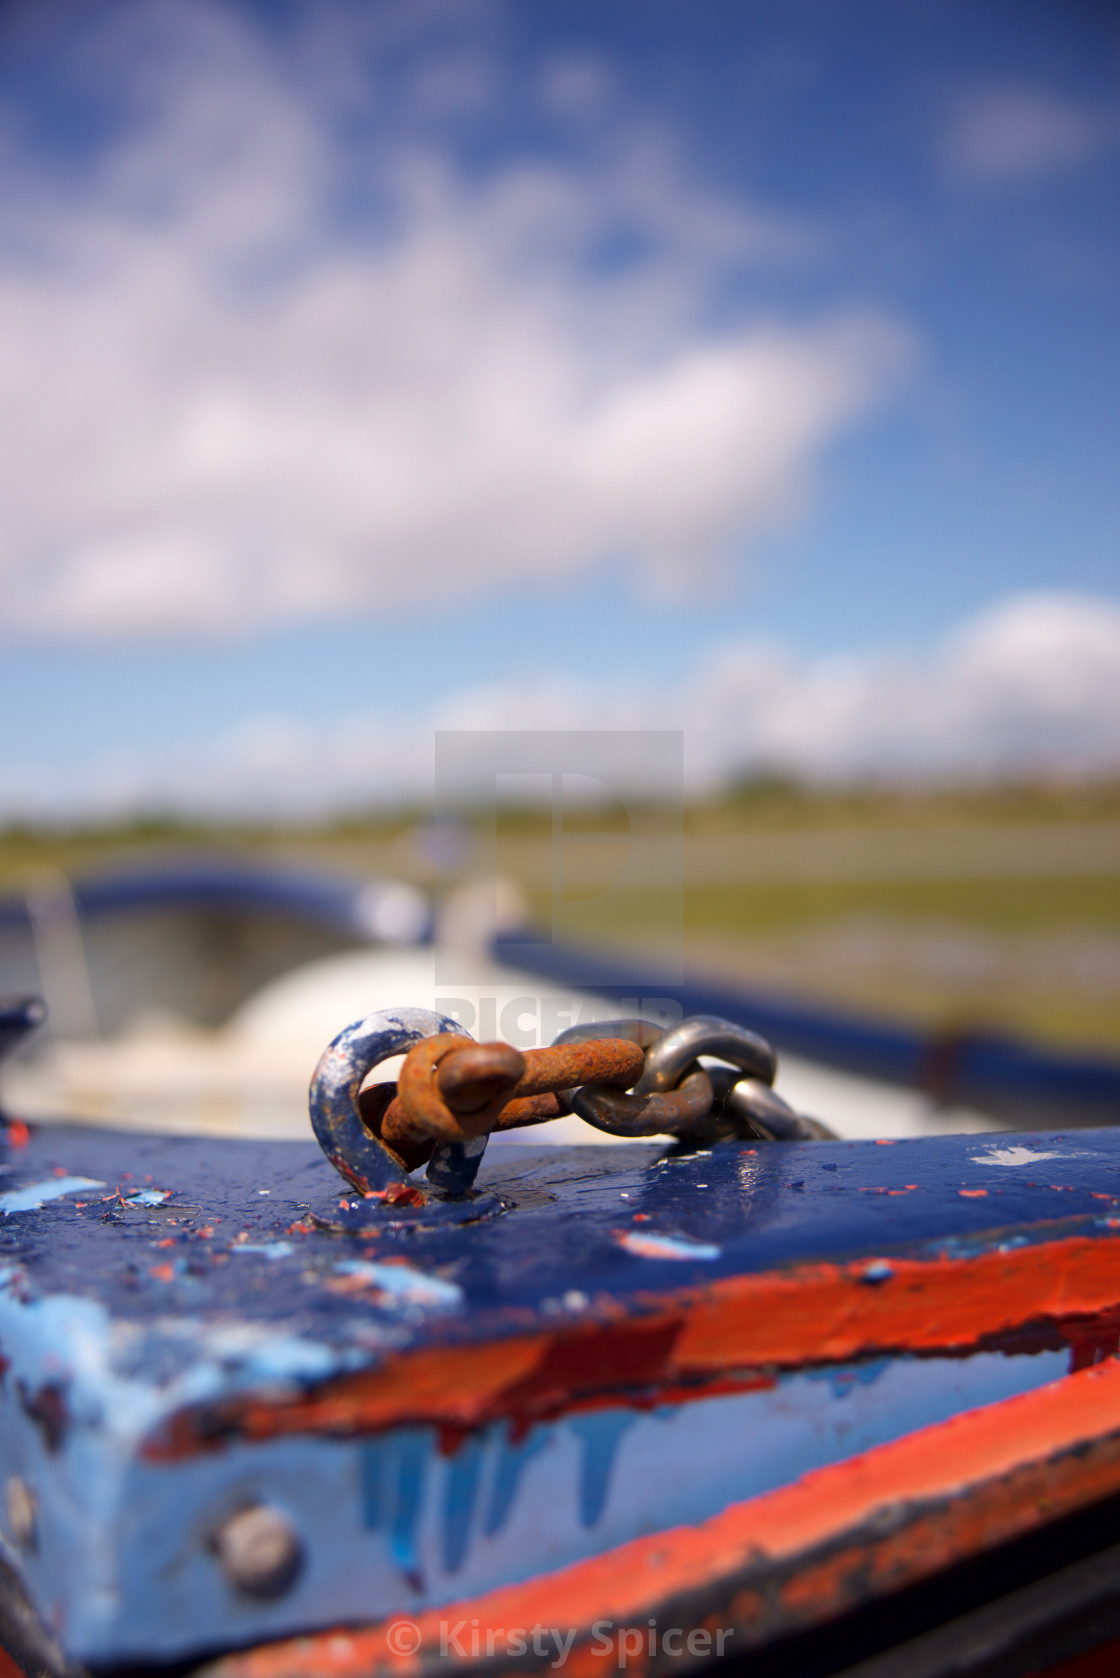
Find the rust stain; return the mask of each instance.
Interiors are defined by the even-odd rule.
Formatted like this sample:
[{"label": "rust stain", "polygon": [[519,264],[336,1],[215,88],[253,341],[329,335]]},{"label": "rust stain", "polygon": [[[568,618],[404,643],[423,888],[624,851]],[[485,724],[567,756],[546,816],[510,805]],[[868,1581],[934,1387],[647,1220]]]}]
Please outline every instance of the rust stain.
[{"label": "rust stain", "polygon": [[513,1093],[519,1099],[550,1093],[589,1083],[627,1089],[641,1077],[644,1066],[644,1052],[638,1044],[625,1039],[604,1038],[583,1042],[564,1044],[526,1051],[524,1073]]},{"label": "rust stain", "polygon": [[1107,1354],[1115,1343],[1120,1295],[1120,1257],[1111,1240],[1077,1236],[1001,1253],[921,1261],[892,1259],[869,1287],[867,1259],[728,1278],[645,1301],[646,1313],[477,1344],[428,1347],[390,1357],[376,1369],[335,1379],[294,1398],[263,1401],[250,1396],[181,1412],[145,1445],[147,1456],[160,1459],[184,1456],[236,1436],[256,1439],[291,1433],[376,1431],[404,1423],[473,1428],[506,1417],[517,1427],[598,1403],[670,1401],[673,1396],[699,1396],[698,1389],[744,1390],[775,1371],[850,1360],[873,1352],[964,1353],[1026,1327],[1044,1327],[1074,1347],[1074,1368]]},{"label": "rust stain", "polygon": [[[617,1651],[597,1655],[590,1631],[597,1619],[638,1627],[660,1613],[693,1614],[674,1623],[736,1627],[738,1650],[828,1619],[859,1603],[917,1580],[1120,1490],[1120,1364],[1110,1363],[923,1429],[841,1463],[817,1470],[778,1490],[732,1506],[706,1522],[647,1536],[548,1575],[414,1616],[425,1651],[439,1649],[439,1620],[468,1614],[482,1632],[538,1623],[582,1627],[572,1671],[605,1674],[617,1666]],[[393,1656],[385,1627],[350,1632],[341,1653],[337,1633],[301,1638],[226,1657],[209,1669],[210,1678],[343,1678],[415,1673],[416,1665]]]}]

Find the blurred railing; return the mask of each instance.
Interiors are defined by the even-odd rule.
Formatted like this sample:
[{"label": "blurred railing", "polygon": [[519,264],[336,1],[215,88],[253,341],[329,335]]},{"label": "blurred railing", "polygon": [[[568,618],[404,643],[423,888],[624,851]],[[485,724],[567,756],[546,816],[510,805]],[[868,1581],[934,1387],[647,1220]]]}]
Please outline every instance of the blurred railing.
[{"label": "blurred railing", "polygon": [[758,1030],[781,1050],[861,1075],[928,1092],[939,1104],[967,1106],[1019,1128],[1054,1128],[1120,1124],[1120,1061],[1107,1056],[1058,1052],[987,1031],[936,1032],[756,990],[690,980],[679,987],[655,983],[637,964],[620,980],[618,959],[569,946],[522,941],[523,937],[498,939],[494,955],[541,978],[614,998],[655,993],[677,1000],[685,1014],[713,1013]]}]

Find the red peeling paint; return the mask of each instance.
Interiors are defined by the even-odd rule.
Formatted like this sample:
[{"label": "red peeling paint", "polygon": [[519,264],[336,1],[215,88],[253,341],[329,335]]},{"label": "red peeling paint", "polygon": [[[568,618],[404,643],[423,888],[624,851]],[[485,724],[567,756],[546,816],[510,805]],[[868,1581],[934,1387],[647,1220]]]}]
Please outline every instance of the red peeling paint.
[{"label": "red peeling paint", "polygon": [[0,1647],[0,1678],[25,1678],[24,1670],[18,1666],[12,1657]]},{"label": "red peeling paint", "polygon": [[297,1396],[263,1400],[250,1395],[180,1412],[146,1443],[146,1455],[159,1460],[187,1456],[235,1437],[258,1439],[293,1433],[376,1432],[397,1425],[480,1426],[505,1418],[516,1428],[594,1404],[647,1404],[676,1392],[699,1398],[717,1381],[741,1391],[769,1371],[834,1363],[880,1352],[965,1353],[1029,1326],[1101,1353],[1111,1342],[1120,1305],[1120,1252],[1110,1238],[1070,1236],[1047,1243],[969,1257],[889,1261],[889,1275],[869,1287],[866,1259],[730,1278],[633,1301],[641,1316],[601,1303],[597,1319],[475,1344],[443,1344],[389,1356],[379,1367],[334,1379]]},{"label": "red peeling paint", "polygon": [[1120,1639],[1116,1639],[1046,1669],[1038,1674],[1036,1678],[1115,1678],[1120,1669]]}]

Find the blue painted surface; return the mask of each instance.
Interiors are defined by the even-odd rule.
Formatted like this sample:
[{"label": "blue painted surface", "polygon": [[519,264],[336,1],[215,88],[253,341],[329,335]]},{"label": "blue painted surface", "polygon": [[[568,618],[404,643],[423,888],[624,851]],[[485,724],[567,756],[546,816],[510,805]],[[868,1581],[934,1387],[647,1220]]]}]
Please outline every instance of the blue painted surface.
[{"label": "blue painted surface", "polygon": [[[412,1233],[387,1225],[376,1244],[292,1228],[312,1205],[338,1194],[339,1178],[314,1144],[143,1135],[59,1125],[39,1128],[27,1147],[6,1150],[0,1192],[30,1208],[0,1219],[0,1262],[26,1266],[38,1291],[94,1300],[139,1325],[153,1324],[182,1303],[203,1314],[231,1312],[261,1325],[314,1323],[317,1338],[329,1343],[353,1315],[353,1293],[334,1295],[305,1279],[333,1277],[339,1264],[405,1258],[445,1284],[380,1290],[372,1273],[362,1318],[414,1343],[460,1333],[483,1340],[511,1330],[506,1319],[514,1306],[550,1317],[568,1312],[565,1295],[591,1299],[601,1291],[616,1299],[813,1258],[980,1248],[1014,1225],[1022,1239],[1049,1238],[1055,1218],[1091,1235],[1115,1238],[1110,1222],[1120,1202],[1120,1129],[911,1139],[885,1146],[868,1142],[726,1143],[692,1155],[648,1144],[563,1149],[506,1145],[485,1158],[479,1181],[516,1202],[514,1210],[486,1223]],[[620,1244],[619,1229],[674,1242],[674,1257],[647,1257]],[[181,1295],[148,1273],[170,1251],[189,1260]],[[34,1208],[67,1175],[107,1185]],[[450,1317],[439,1304],[453,1283],[462,1309]],[[700,1243],[702,1257],[681,1259],[680,1242]],[[157,1207],[134,1203],[151,1189],[167,1196]],[[245,1245],[237,1266],[214,1261]],[[961,1198],[960,1189],[986,1189],[983,1198]],[[898,1196],[884,1192],[912,1183],[919,1189]],[[168,1249],[152,1249],[156,1238],[171,1239]]]},{"label": "blue painted surface", "polygon": [[610,1487],[619,1444],[628,1430],[636,1424],[639,1418],[631,1409],[604,1409],[573,1417],[569,1426],[583,1445],[579,1497],[580,1523],[586,1528],[595,1527],[601,1518]]},{"label": "blue painted surface", "polygon": [[1060,1053],[981,1030],[940,1037],[909,1026],[765,992],[692,981],[681,986],[663,985],[634,965],[564,945],[505,938],[495,944],[496,957],[544,979],[611,997],[662,996],[678,1001],[685,1015],[716,1014],[764,1034],[779,1049],[870,1077],[928,1090],[940,1100],[972,1106],[1018,1123],[1114,1124],[1120,1122],[1120,1061],[1104,1055]]},{"label": "blue painted surface", "polygon": [[[372,1242],[302,1228],[304,1212],[339,1181],[314,1145],[143,1136],[58,1126],[5,1153],[0,1188],[13,1208],[0,1222],[0,1350],[9,1363],[0,1397],[0,1473],[24,1475],[40,1500],[39,1554],[5,1551],[76,1656],[102,1662],[191,1651],[460,1598],[582,1557],[668,1523],[700,1520],[728,1503],[942,1417],[1058,1378],[1069,1358],[1060,1344],[994,1349],[966,1358],[890,1358],[783,1375],[771,1388],[637,1410],[619,1405],[538,1424],[516,1439],[502,1421],[450,1442],[429,1427],[405,1427],[375,1439],[284,1437],[164,1463],[142,1459],[139,1443],[177,1410],[239,1393],[288,1394],[424,1343],[482,1342],[623,1307],[640,1313],[665,1290],[808,1259],[976,1251],[1077,1231],[1109,1243],[1120,1235],[1120,1131],[926,1139],[894,1143],[726,1144],[692,1156],[650,1145],[562,1150],[511,1146],[484,1162],[483,1177],[513,1208],[491,1222],[414,1233],[389,1227]],[[280,1504],[300,1531],[308,1561],[292,1592],[273,1604],[238,1598],[221,1576],[207,1538],[226,1511],[256,1497]],[[620,1228],[719,1250],[714,1258],[651,1257],[620,1244]]]},{"label": "blue painted surface", "polygon": [[483,1433],[476,1433],[463,1441],[451,1455],[446,1474],[445,1505],[443,1519],[443,1567],[446,1574],[454,1574],[460,1569],[466,1557],[474,1523],[486,1442]]},{"label": "blue painted surface", "polygon": [[497,1429],[496,1458],[493,1471],[490,1499],[483,1530],[488,1537],[501,1531],[515,1502],[524,1472],[531,1460],[547,1447],[549,1430],[543,1427],[535,1427],[520,1439],[515,1439],[508,1428]]}]

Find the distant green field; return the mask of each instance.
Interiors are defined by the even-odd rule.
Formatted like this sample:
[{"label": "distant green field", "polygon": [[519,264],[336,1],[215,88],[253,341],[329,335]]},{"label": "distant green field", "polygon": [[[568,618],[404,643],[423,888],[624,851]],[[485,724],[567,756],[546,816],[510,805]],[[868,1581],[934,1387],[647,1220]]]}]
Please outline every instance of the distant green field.
[{"label": "distant green field", "polygon": [[739,882],[708,886],[692,881],[685,894],[686,929],[694,936],[747,937],[867,915],[898,920],[952,922],[1004,933],[1055,927],[1098,928],[1120,932],[1120,872],[1112,876],[1027,878],[842,880]]}]

